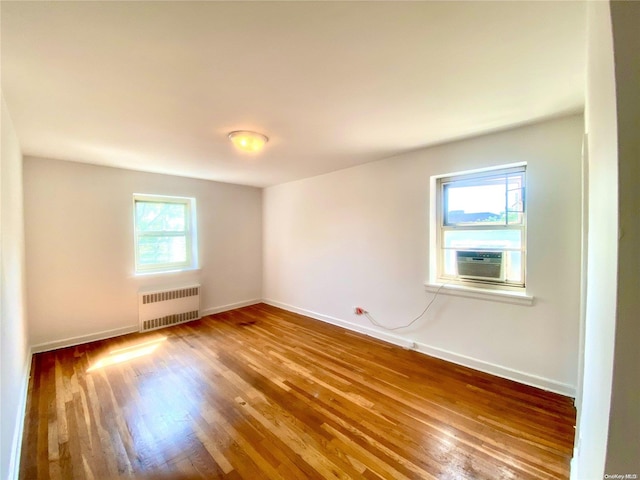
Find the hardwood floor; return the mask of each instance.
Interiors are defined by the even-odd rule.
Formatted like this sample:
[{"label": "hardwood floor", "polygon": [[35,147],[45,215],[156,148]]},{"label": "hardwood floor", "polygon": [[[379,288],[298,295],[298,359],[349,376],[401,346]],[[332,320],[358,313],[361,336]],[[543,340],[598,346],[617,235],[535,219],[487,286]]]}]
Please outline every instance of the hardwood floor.
[{"label": "hardwood floor", "polygon": [[464,368],[266,305],[260,304],[146,334],[136,334],[35,355],[30,382],[21,463],[21,479],[184,479],[207,478],[246,479],[313,479],[317,478],[390,479],[567,479],[576,417],[571,399]]}]

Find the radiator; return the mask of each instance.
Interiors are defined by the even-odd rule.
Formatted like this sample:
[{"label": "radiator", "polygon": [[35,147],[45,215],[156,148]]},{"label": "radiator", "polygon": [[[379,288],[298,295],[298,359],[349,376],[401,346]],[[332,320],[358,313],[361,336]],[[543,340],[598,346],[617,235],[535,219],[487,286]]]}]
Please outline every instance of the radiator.
[{"label": "radiator", "polygon": [[191,285],[178,288],[139,292],[139,327],[140,331],[147,331],[182,323],[200,318],[200,285]]}]

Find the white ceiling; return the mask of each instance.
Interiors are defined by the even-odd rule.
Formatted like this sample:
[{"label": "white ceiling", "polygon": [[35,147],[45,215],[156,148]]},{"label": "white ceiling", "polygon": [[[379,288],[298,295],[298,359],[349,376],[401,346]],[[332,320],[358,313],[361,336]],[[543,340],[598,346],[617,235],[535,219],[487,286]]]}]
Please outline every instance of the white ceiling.
[{"label": "white ceiling", "polygon": [[[12,2],[1,1],[2,89],[24,154],[259,186],[266,186],[349,167],[429,145],[582,110],[584,102],[586,37],[585,2]],[[236,152],[226,138],[227,132],[239,129],[259,130],[271,138],[259,157]]]}]

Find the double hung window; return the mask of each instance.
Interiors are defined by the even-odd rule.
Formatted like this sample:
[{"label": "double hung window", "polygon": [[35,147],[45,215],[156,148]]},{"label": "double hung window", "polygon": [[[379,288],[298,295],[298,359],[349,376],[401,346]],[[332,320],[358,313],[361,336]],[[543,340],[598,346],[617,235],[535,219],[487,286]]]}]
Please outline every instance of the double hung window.
[{"label": "double hung window", "polygon": [[445,282],[478,283],[502,286],[524,287],[526,271],[526,166],[520,166],[464,175],[456,175],[438,179],[438,236],[437,240],[438,280]]},{"label": "double hung window", "polygon": [[159,272],[191,269],[196,267],[196,255],[195,202],[194,198],[134,194],[135,261],[136,265],[136,273]]}]

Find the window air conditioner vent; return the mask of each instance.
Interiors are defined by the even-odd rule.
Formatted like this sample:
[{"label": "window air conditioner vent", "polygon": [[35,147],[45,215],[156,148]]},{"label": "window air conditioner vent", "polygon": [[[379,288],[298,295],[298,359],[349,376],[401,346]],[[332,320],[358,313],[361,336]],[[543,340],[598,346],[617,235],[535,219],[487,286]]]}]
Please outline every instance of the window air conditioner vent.
[{"label": "window air conditioner vent", "polygon": [[504,272],[503,257],[503,252],[473,251],[456,251],[456,258],[458,277],[463,279],[467,279],[491,281],[504,281],[505,276]]}]

